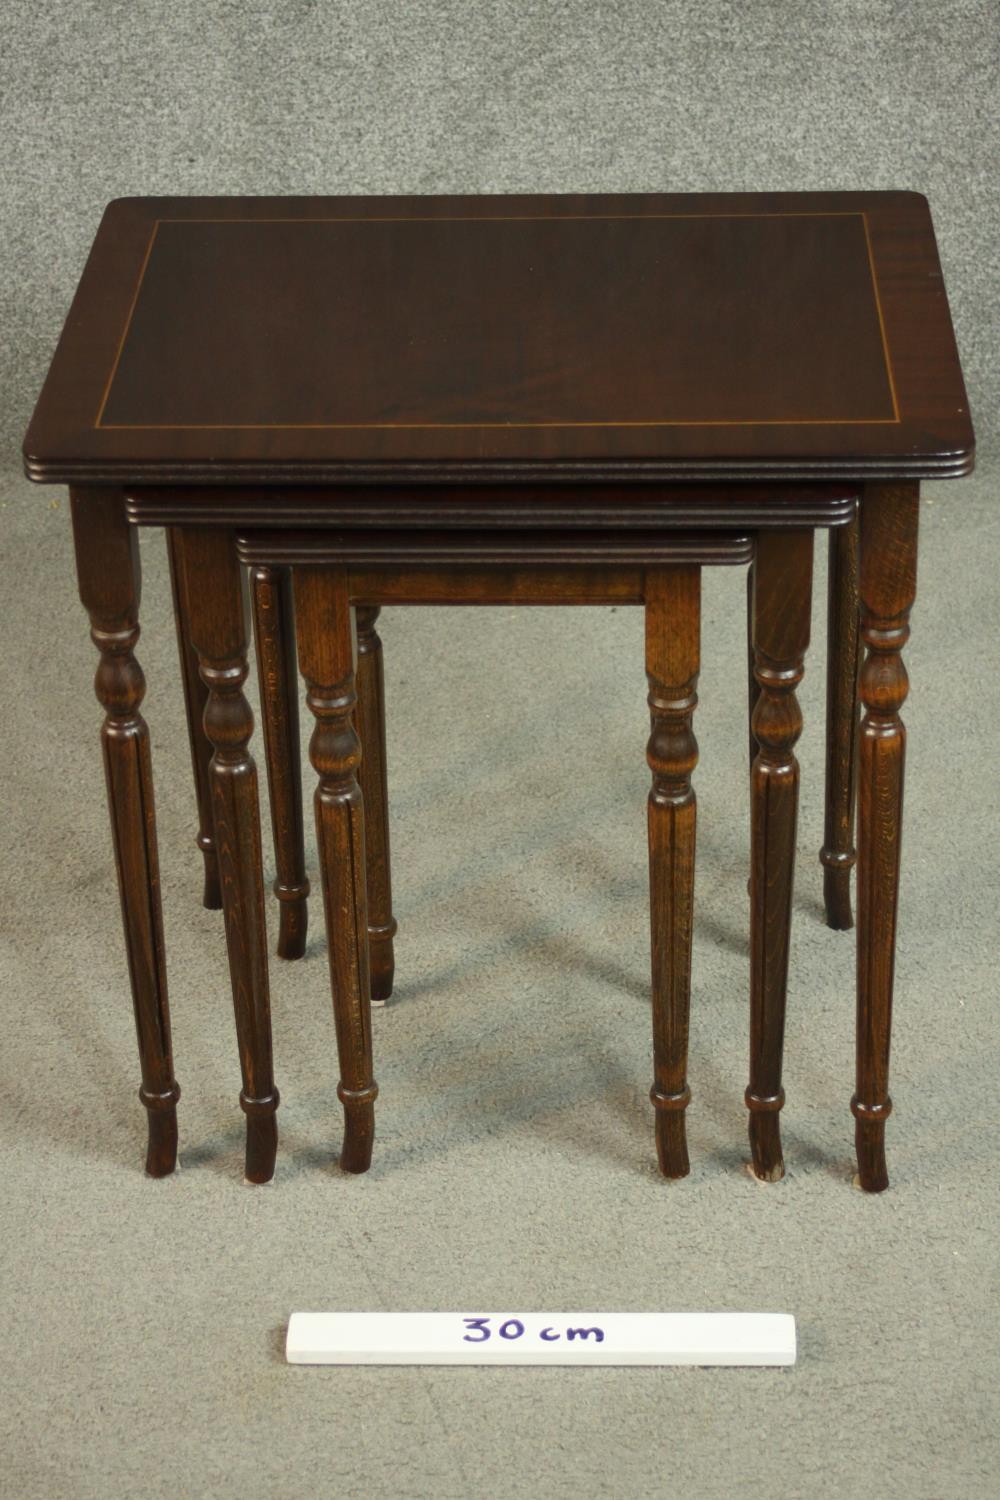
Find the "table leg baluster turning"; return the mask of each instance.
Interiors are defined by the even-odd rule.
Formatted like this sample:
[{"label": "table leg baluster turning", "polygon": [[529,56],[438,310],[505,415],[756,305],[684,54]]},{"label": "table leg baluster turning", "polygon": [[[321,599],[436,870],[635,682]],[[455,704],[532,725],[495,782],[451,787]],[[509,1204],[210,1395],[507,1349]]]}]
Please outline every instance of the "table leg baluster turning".
[{"label": "table leg baluster turning", "polygon": [[180,581],[179,528],[169,527],[166,531],[167,552],[177,640],[199,824],[196,842],[204,857],[204,887],[202,903],[207,910],[222,910],[222,899],[212,822],[210,775],[212,746],[205,733],[204,716],[208,692],[200,674],[198,655],[191,641],[190,625]]},{"label": "table leg baluster turning", "polygon": [[861,673],[860,694],[864,712],[860,733],[859,788],[857,1027],[857,1083],[852,1101],[860,1185],[869,1191],[883,1191],[888,1185],[884,1146],[885,1124],[892,1110],[888,1078],[900,861],[905,733],[900,711],[908,692],[908,677],[901,653],[909,637],[909,616],[915,597],[919,491],[918,484],[866,486],[861,513],[860,591],[865,658]]},{"label": "table leg baluster turning", "polygon": [[[820,853],[824,884],[824,907],[827,925],[835,929],[848,929],[853,925],[850,888],[856,854],[854,839],[858,722],[858,674],[860,669],[858,576],[858,517],[848,525],[829,529],[828,560],[827,701],[826,727],[824,841]],[[751,773],[758,746],[751,726],[760,689],[754,672],[753,647],[753,601],[754,567],[752,563],[747,576],[747,639],[749,702],[749,754]]]},{"label": "table leg baluster turning", "polygon": [[646,756],[653,778],[648,800],[648,814],[654,1074],[651,1097],[656,1113],[656,1141],[660,1171],[667,1177],[684,1177],[689,1171],[684,1114],[692,1096],[687,1080],[696,836],[696,799],[691,779],[699,754],[692,726],[700,661],[700,567],[647,571],[645,604],[646,662],[651,727]]},{"label": "table leg baluster turning", "polygon": [[752,730],[758,746],[751,773],[751,1033],[750,1082],[744,1099],[750,1112],[749,1129],[755,1175],[767,1181],[779,1180],[784,1173],[778,1118],[785,1098],[781,1082],[795,852],[799,770],[793,748],[801,732],[802,718],[795,691],[803,676],[810,623],[813,538],[811,531],[760,532],[755,549],[752,610],[754,671],[759,691],[753,713]]}]

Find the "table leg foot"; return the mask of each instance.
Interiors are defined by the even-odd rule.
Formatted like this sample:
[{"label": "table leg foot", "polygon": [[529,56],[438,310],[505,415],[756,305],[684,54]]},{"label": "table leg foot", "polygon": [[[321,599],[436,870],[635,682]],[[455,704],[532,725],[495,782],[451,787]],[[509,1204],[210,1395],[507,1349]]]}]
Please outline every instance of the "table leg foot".
[{"label": "table leg foot", "polygon": [[285,960],[294,961],[304,956],[306,946],[308,921],[307,902],[309,887],[307,882],[304,892],[288,893],[276,883],[273,891],[279,901],[279,931],[276,949],[277,956]]},{"label": "table leg foot", "polygon": [[260,1099],[252,1099],[241,1092],[240,1102],[246,1116],[245,1167],[245,1181],[255,1185],[264,1184],[272,1180],[275,1170],[278,1139],[276,1112],[279,1102],[278,1093],[276,1089],[270,1096]]},{"label": "table leg foot", "polygon": [[374,1102],[378,1092],[377,1085],[373,1084],[366,1089],[354,1091],[346,1089],[342,1084],[338,1088],[338,1096],[344,1108],[345,1131],[339,1166],[345,1171],[354,1174],[364,1173],[370,1168],[373,1151],[375,1121]]},{"label": "table leg foot", "polygon": [[882,1109],[873,1112],[864,1110],[855,1096],[852,1100],[852,1110],[855,1115],[855,1143],[859,1184],[864,1191],[874,1193],[885,1191],[889,1184],[885,1152],[885,1122],[891,1110],[891,1100]]},{"label": "table leg foot", "polygon": [[850,930],[854,924],[851,897],[851,872],[854,862],[853,855],[848,865],[842,866],[831,865],[824,858],[824,877],[823,882],[825,921],[828,926],[835,930]]},{"label": "table leg foot", "polygon": [[204,879],[202,903],[204,909],[216,911],[222,909],[223,903],[217,857],[215,853],[214,847],[203,848],[204,860]]},{"label": "table leg foot", "polygon": [[176,1104],[180,1096],[180,1089],[176,1085],[164,1095],[150,1095],[142,1086],[139,1091],[139,1098],[147,1110],[148,1139],[145,1169],[147,1175],[154,1178],[170,1176],[176,1170],[178,1149],[178,1132]]},{"label": "table leg foot", "polygon": [[370,926],[368,930],[369,942],[371,998],[373,1002],[384,1003],[391,997],[394,985],[394,959],[392,938],[396,931],[396,925],[394,921],[391,930],[383,942],[381,930]]},{"label": "table leg foot", "polygon": [[656,1110],[656,1140],[659,1169],[663,1176],[670,1179],[679,1179],[688,1175],[690,1171],[684,1112],[690,1100],[690,1090],[686,1088],[681,1094],[672,1096],[658,1093],[654,1085],[650,1096]]},{"label": "table leg foot", "polygon": [[754,1175],[762,1181],[773,1182],[781,1180],[785,1174],[781,1141],[779,1111],[784,1101],[783,1093],[779,1095],[777,1100],[761,1100],[750,1094],[748,1089],[746,1101],[749,1112],[749,1135]]}]

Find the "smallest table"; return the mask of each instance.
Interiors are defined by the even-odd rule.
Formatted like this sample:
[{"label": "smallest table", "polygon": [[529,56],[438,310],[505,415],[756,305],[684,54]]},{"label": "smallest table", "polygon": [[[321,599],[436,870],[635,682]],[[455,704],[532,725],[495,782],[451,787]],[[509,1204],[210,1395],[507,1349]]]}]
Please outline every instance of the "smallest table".
[{"label": "smallest table", "polygon": [[[250,754],[245,625],[235,601],[238,535],[248,558],[284,548],[299,573],[301,662],[320,726],[314,746],[338,1014],[363,1031],[368,1019],[357,867],[363,843],[349,715],[351,550],[404,531],[423,550],[421,577],[440,577],[442,601],[460,597],[489,548],[516,547],[491,575],[490,597],[519,597],[495,584],[504,569],[533,568],[550,543],[558,566],[577,568],[573,533],[610,552],[587,577],[610,580],[626,561],[614,547],[638,547],[642,599],[655,620],[652,682],[654,802],[673,824],[687,814],[692,756],[694,563],[664,553],[660,583],[656,549],[677,546],[679,531],[753,539],[757,570],[753,845],[751,1133],[758,1173],[779,1174],[778,1117],[799,722],[795,693],[806,647],[812,528],[859,507],[863,665],[859,792],[857,1149],[862,1185],[883,1189],[903,758],[904,647],[915,589],[918,480],[963,475],[972,465],[973,439],[927,205],[914,193],[476,198],[130,199],[110,205],[99,232],[24,445],[31,479],[71,484],[81,593],[101,657],[96,690],[106,713],[103,737],[154,1173],[174,1166],[176,1119],[149,756],[137,659],[139,574],[131,522],[174,526],[195,611],[212,758],[212,798],[249,1128],[249,1176],[269,1176],[276,1142],[256,778]],[[671,949],[670,985],[682,971],[687,917],[654,892],[654,951]],[[370,1071],[341,1085],[347,1111],[370,1120]],[[673,1065],[656,1085],[677,1118],[687,1097]],[[469,556],[453,567],[451,529],[474,538]],[[349,1166],[366,1160],[365,1123],[348,1149]],[[680,1026],[684,986],[663,1014]],[[380,554],[379,589],[393,577]]]}]

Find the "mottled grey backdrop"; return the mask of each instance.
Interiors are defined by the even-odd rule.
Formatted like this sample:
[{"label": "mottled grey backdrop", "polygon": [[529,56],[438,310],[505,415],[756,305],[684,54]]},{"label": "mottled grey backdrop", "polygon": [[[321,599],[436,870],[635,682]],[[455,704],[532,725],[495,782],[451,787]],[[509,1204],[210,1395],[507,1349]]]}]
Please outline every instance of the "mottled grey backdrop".
[{"label": "mottled grey backdrop", "polygon": [[[0,1259],[4,1339],[0,1490],[14,1497],[383,1495],[404,1496],[993,1496],[997,1469],[996,738],[999,723],[992,441],[997,419],[997,7],[979,0],[697,3],[327,3],[218,0],[6,0],[0,25],[0,393],[0,539],[6,627],[0,724],[0,1140],[4,1173]],[[162,537],[143,535],[144,631],[181,1109],[183,1171],[164,1184],[141,1177],[142,1126],[91,691],[94,656],[75,594],[64,496],[22,481],[16,450],[104,202],[121,194],[871,188],[918,188],[930,197],[981,444],[976,479],[927,487],[907,718],[911,739],[888,1195],[866,1200],[851,1182],[852,942],[819,919],[824,622],[821,545],[813,651],[804,688],[803,792],[787,1051],[786,1181],[766,1188],[745,1176],[746,822],[742,575],[713,572],[706,581],[691,1111],[692,1177],[671,1187],[657,1179],[652,1154],[643,810],[647,784],[639,611],[391,611],[384,617],[398,941],[398,1000],[375,1018],[380,1128],[372,1174],[348,1181],[331,1165],[340,1130],[321,921],[302,965],[274,967],[274,1017],[283,1145],[274,1187],[241,1186],[238,1076],[220,919],[197,908],[200,879]],[[290,1371],[281,1363],[281,1332],[291,1307],[787,1308],[798,1315],[802,1357],[795,1371]]]},{"label": "mottled grey backdrop", "polygon": [[4,201],[0,262],[4,436],[17,443],[105,201],[124,194],[596,191],[914,188],[931,200],[975,414],[982,426],[998,408],[997,311],[999,20],[991,0],[748,0],[738,3],[635,0],[409,0],[261,3],[256,0],[40,0],[7,0],[0,52],[3,67],[0,124]]}]

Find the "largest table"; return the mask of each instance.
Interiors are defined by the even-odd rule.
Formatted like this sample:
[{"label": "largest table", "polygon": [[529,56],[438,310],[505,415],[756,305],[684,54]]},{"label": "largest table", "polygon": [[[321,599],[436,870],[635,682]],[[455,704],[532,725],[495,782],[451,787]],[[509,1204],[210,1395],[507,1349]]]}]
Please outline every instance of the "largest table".
[{"label": "largest table", "polygon": [[[802,649],[802,538],[856,501],[860,512],[860,594],[864,653],[859,765],[856,1145],[863,1187],[886,1187],[884,1145],[897,902],[907,679],[902,657],[915,590],[919,480],[962,476],[972,467],[973,437],[928,208],[919,194],[893,192],[607,196],[121,199],[107,207],[24,445],[30,479],[70,485],[80,587],[100,656],[96,693],[106,712],[103,743],[150,1137],[147,1169],[162,1174],[175,1166],[177,1085],[173,1074],[143,675],[136,659],[140,580],[133,522],[170,525],[204,568],[200,650],[213,746],[215,823],[244,1071],[243,1104],[267,1156],[278,1095],[272,1079],[259,846],[242,612],[233,605],[240,533],[366,535],[516,537],[527,558],[538,536],[573,556],[574,539],[696,532],[785,538],[789,601],[774,617],[785,657],[758,651],[760,799],[778,795],[794,764]],[[776,1120],[781,1092],[747,1101]]]}]

